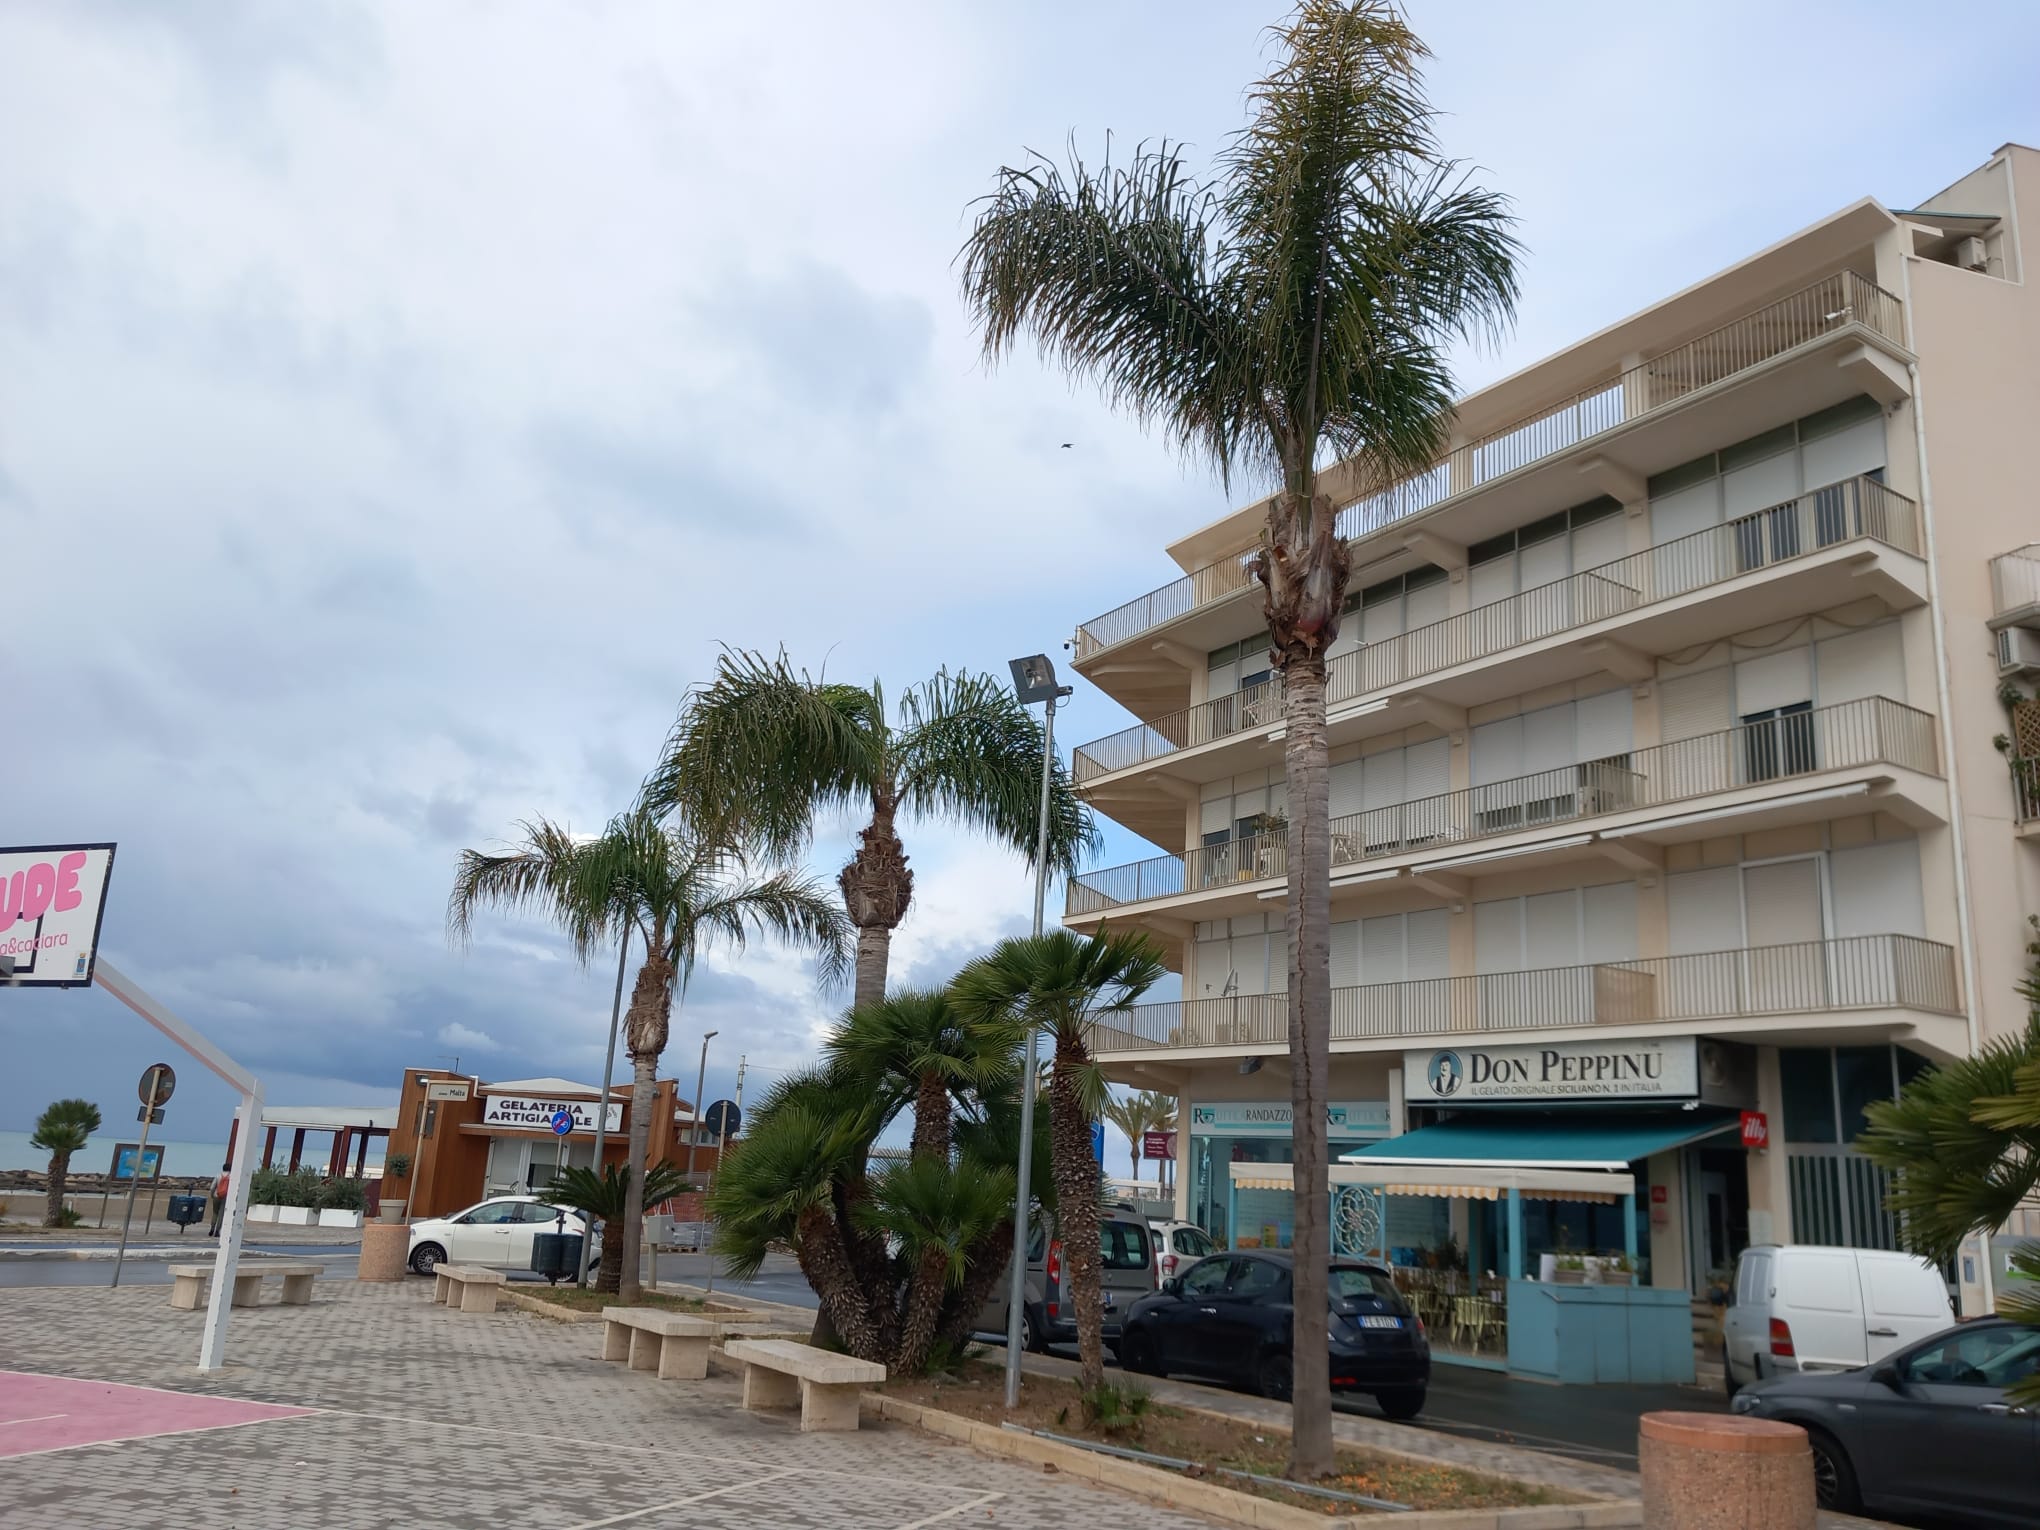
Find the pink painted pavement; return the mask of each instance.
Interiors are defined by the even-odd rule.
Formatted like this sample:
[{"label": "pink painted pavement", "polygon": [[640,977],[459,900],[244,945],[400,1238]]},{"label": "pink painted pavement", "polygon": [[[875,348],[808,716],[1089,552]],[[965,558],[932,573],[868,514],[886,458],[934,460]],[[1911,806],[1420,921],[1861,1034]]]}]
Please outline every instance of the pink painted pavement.
[{"label": "pink painted pavement", "polygon": [[0,1370],[0,1458],[66,1449],[82,1445],[227,1427],[307,1415],[315,1410],[159,1390],[107,1382]]}]

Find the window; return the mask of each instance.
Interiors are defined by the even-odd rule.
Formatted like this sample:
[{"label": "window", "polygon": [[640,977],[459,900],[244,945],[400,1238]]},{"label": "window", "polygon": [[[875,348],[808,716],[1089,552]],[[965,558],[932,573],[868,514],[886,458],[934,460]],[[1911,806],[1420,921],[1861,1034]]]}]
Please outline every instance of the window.
[{"label": "window", "polygon": [[1182,1278],[1182,1289],[1185,1295],[1201,1297],[1214,1297],[1223,1293],[1228,1278],[1231,1261],[1221,1257],[1207,1259],[1192,1267]]},{"label": "window", "polygon": [[1904,1379],[1912,1383],[1967,1386],[2002,1389],[2040,1372],[2040,1329],[2009,1325],[1954,1334],[1909,1355],[1898,1367]]},{"label": "window", "polygon": [[[1864,523],[1859,497],[1848,481],[1861,477],[1881,482],[1886,453],[1886,424],[1876,400],[1863,396],[1653,476],[1649,481],[1653,542],[1659,545],[1727,522],[1733,529],[1734,571],[1747,571],[1806,550],[1809,535],[1814,546],[1826,546],[1875,528]],[[1799,507],[1811,500],[1810,519]]]},{"label": "window", "polygon": [[498,1201],[480,1205],[459,1219],[463,1224],[478,1225],[502,1225],[516,1221],[520,1203],[508,1201]]},{"label": "window", "polygon": [[533,1202],[518,1204],[514,1221],[530,1224],[544,1223],[549,1225],[557,1223],[562,1208],[542,1203]]},{"label": "window", "polygon": [[1329,1295],[1334,1301],[1353,1299],[1378,1298],[1400,1307],[1400,1298],[1391,1278],[1379,1271],[1352,1267],[1334,1267],[1329,1273]]},{"label": "window", "polygon": [[1744,763],[1746,783],[1753,784],[1812,771],[1816,768],[1815,728],[1810,700],[1744,715],[1741,720],[1744,730]]},{"label": "window", "polygon": [[1760,1305],[1768,1299],[1770,1255],[1752,1251],[1743,1255],[1735,1296],[1737,1304]]},{"label": "window", "polygon": [[1288,1276],[1281,1268],[1270,1261],[1250,1258],[1232,1260],[1233,1272],[1227,1294],[1235,1298],[1277,1300],[1285,1293],[1288,1285]]},{"label": "window", "polygon": [[1146,1232],[1140,1225],[1121,1221],[1105,1221],[1100,1224],[1101,1267],[1106,1270],[1143,1270],[1149,1267],[1152,1257]]},{"label": "window", "polygon": [[1214,1245],[1201,1229],[1187,1227],[1174,1230],[1168,1235],[1175,1253],[1186,1258],[1202,1258],[1214,1252]]}]

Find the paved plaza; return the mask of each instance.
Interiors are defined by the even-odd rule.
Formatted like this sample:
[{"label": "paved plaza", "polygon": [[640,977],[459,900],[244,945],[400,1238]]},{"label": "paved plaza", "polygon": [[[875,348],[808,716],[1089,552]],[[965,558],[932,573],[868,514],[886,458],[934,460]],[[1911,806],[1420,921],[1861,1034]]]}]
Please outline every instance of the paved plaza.
[{"label": "paved plaza", "polygon": [[227,1369],[204,1375],[194,1369],[203,1312],[172,1312],[161,1286],[114,1290],[48,1287],[0,1291],[0,1365],[31,1379],[0,1375],[13,1402],[0,1415],[0,1433],[29,1432],[0,1456],[0,1524],[211,1530],[215,1527],[547,1526],[557,1530],[618,1526],[704,1530],[911,1530],[943,1524],[1054,1528],[1132,1520],[1163,1530],[1209,1524],[896,1426],[870,1422],[854,1435],[800,1435],[793,1416],[742,1413],[734,1378],[665,1383],[599,1361],[600,1325],[560,1323],[511,1310],[472,1316],[433,1306],[426,1281],[371,1286],[327,1277],[309,1307],[266,1306],[233,1314]]}]

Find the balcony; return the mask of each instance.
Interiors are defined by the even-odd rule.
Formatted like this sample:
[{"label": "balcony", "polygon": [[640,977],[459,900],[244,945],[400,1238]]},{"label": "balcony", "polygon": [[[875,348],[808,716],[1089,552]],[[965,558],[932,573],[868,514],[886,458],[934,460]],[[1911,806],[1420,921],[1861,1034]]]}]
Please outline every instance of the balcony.
[{"label": "balcony", "polygon": [[[1773,1016],[1903,1010],[1950,1016],[1959,1014],[1954,950],[1913,936],[1885,934],[1679,956],[1340,988],[1332,992],[1331,1042],[1335,1048],[1370,1051],[1369,1042],[1600,1026],[1642,1026],[1752,1020]],[[1101,1061],[1208,1050],[1283,1052],[1288,1042],[1288,996],[1281,993],[1140,1005],[1095,1025],[1092,1052]]]},{"label": "balcony", "polygon": [[[1333,722],[1346,704],[1491,661],[1524,662],[1550,654],[1552,638],[1609,634],[1650,653],[1753,626],[1870,592],[1853,567],[1825,575],[1813,567],[1825,555],[1854,543],[1879,544],[1918,558],[1922,542],[1916,504],[1872,479],[1859,477],[1444,619],[1340,656],[1328,665],[1327,708]],[[1074,776],[1079,785],[1162,758],[1276,725],[1283,715],[1280,678],[1142,723],[1074,750]],[[1732,612],[1726,628],[1670,618],[1669,607],[1686,610],[1695,594],[1778,569],[1804,566],[1804,587],[1780,586],[1769,599]],[[1498,668],[1451,700],[1462,705],[1593,672],[1598,666],[1576,641],[1555,661],[1568,672],[1516,675]]]},{"label": "balcony", "polygon": [[2040,543],[2034,543],[1992,559],[1990,563],[1994,612],[1993,625],[2040,625]]},{"label": "balcony", "polygon": [[[1896,297],[1851,272],[1842,272],[1630,368],[1525,419],[1455,448],[1434,466],[1345,506],[1339,513],[1339,532],[1350,541],[1365,537],[1521,471],[1579,448],[1805,347],[1816,347],[1850,335],[1874,335],[1896,346],[1904,345],[1904,307]],[[1216,561],[1080,626],[1075,639],[1078,662],[1248,588],[1250,551]]]},{"label": "balcony", "polygon": [[2011,776],[2015,821],[2021,834],[2040,833],[2040,756],[2011,756],[2007,761]]},{"label": "balcony", "polygon": [[[1927,777],[1939,774],[1933,717],[1886,698],[1872,697],[1634,751],[1628,755],[1588,762],[1340,817],[1330,823],[1334,868],[1437,852],[1559,824],[1637,814],[1668,805],[1828,772],[1889,764]],[[1277,832],[1077,875],[1066,886],[1066,918],[1093,916],[1128,905],[1225,890],[1256,895],[1287,878],[1287,833]],[[1765,807],[1760,797],[1749,804],[1753,814]]]}]

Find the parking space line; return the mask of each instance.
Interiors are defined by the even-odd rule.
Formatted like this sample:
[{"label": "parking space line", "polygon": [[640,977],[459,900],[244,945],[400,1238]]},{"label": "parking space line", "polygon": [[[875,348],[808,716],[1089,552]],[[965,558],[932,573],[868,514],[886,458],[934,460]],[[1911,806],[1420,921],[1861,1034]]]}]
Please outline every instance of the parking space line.
[{"label": "parking space line", "polygon": [[782,1469],[767,1475],[624,1512],[597,1520],[584,1521],[565,1530],[599,1530],[603,1527],[623,1524],[649,1514],[693,1504],[739,1492],[802,1474],[798,1469]]},{"label": "parking space line", "polygon": [[896,1530],[921,1530],[925,1527],[984,1506],[1005,1497],[1004,1493],[994,1491],[987,1493],[973,1501],[952,1507],[896,1527]]}]

